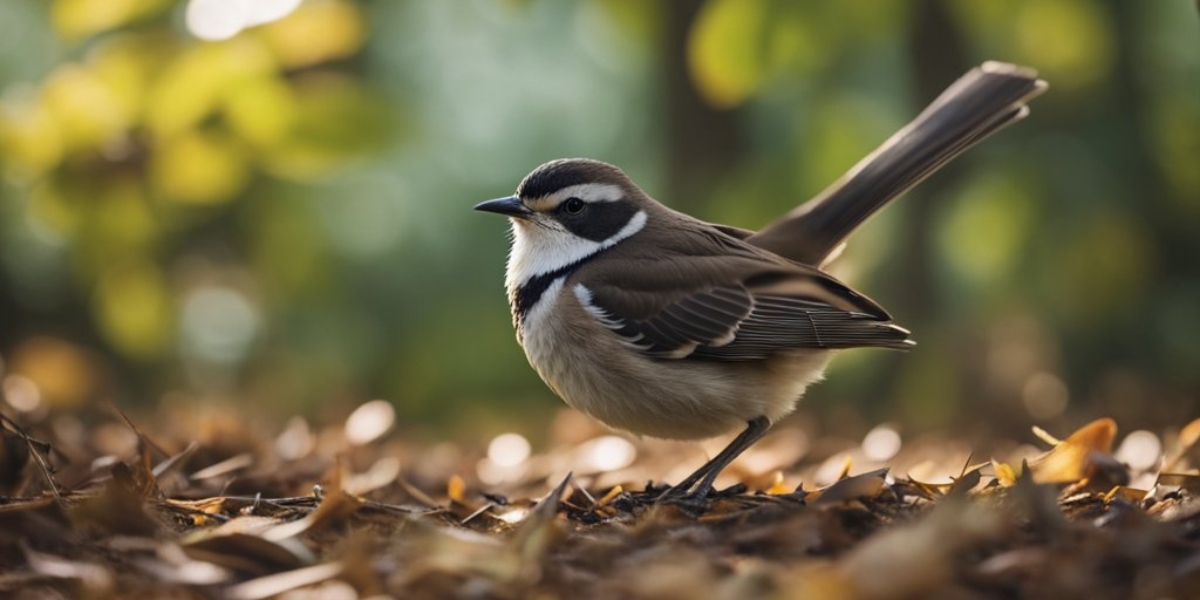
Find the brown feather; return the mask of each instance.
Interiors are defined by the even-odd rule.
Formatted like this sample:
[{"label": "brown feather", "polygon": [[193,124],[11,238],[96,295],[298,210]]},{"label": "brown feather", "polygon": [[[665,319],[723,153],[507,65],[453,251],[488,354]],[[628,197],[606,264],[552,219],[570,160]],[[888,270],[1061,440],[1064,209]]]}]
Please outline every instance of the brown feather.
[{"label": "brown feather", "polygon": [[794,263],[731,237],[709,225],[645,200],[654,212],[645,231],[607,251],[606,260],[585,263],[567,280],[565,288],[581,284],[590,292],[593,308],[601,312],[607,325],[621,337],[644,348],[645,353],[660,358],[710,360],[763,360],[777,353],[808,349],[828,349],[870,346],[897,348],[911,347],[907,331],[890,324],[890,317],[880,306],[815,267]]}]

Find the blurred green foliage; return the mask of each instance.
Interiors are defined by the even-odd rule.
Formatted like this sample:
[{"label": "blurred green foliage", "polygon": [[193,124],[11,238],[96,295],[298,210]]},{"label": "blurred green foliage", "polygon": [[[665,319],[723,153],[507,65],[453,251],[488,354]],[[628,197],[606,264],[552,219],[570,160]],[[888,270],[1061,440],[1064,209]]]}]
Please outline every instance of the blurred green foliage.
[{"label": "blurred green foliage", "polygon": [[0,5],[0,350],[9,374],[34,382],[48,403],[81,404],[103,399],[243,402],[274,411],[325,411],[378,396],[393,400],[410,421],[453,422],[468,429],[536,428],[556,406],[514,343],[500,284],[506,247],[502,224],[469,211],[474,201],[507,193],[537,163],[563,156],[589,156],[617,163],[665,203],[710,220],[757,228],[832,182],[967,68],[989,58],[1029,64],[1052,84],[1031,117],[935,177],[863,229],[833,270],[889,307],[922,344],[911,353],[845,352],[805,405],[847,431],[881,418],[926,427],[956,423],[994,429],[1109,414],[1132,425],[1180,421],[1200,407],[1200,167],[1200,24],[1194,3],[1178,0],[1148,3],[1022,0],[803,3],[762,0],[444,2],[309,0],[284,17],[219,41],[202,41],[188,33],[187,3],[171,0],[17,0]]}]

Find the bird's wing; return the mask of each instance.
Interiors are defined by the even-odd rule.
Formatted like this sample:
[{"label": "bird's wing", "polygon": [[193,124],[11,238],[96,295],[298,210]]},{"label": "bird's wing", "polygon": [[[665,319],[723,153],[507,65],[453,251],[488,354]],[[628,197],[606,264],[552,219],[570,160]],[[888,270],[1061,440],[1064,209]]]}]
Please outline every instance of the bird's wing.
[{"label": "bird's wing", "polygon": [[[831,349],[870,346],[896,348],[910,348],[909,332],[891,323],[888,315],[879,306],[817,269],[769,262],[757,263],[752,259],[714,261],[707,257],[675,257],[624,265],[637,271],[624,277],[595,277],[588,283],[574,283],[575,294],[591,316],[620,336],[629,346],[656,358],[742,361],[763,359],[780,352],[803,349]],[[668,281],[701,281],[701,285],[687,289],[672,288]],[[679,271],[690,272],[693,277],[677,277]]]}]

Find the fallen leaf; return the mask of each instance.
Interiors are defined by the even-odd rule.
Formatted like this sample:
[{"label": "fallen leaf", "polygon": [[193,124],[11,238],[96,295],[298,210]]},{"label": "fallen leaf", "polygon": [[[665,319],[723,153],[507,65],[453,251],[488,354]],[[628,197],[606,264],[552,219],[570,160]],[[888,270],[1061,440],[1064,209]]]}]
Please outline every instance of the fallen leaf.
[{"label": "fallen leaf", "polygon": [[1060,441],[1048,452],[1030,462],[1034,482],[1059,484],[1076,482],[1096,472],[1098,463],[1104,461],[1106,457],[1114,462],[1110,454],[1117,431],[1116,423],[1111,418],[1103,418],[1094,421],[1078,429],[1065,439]]},{"label": "fallen leaf", "polygon": [[873,471],[841,479],[835,483],[815,493],[817,497],[809,504],[816,505],[826,505],[861,498],[874,498],[883,490],[888,469],[880,469]]},{"label": "fallen leaf", "polygon": [[292,590],[320,583],[331,579],[339,575],[344,569],[343,565],[337,562],[332,562],[275,574],[253,579],[237,585],[229,587],[225,592],[225,596],[234,600],[260,600]]}]

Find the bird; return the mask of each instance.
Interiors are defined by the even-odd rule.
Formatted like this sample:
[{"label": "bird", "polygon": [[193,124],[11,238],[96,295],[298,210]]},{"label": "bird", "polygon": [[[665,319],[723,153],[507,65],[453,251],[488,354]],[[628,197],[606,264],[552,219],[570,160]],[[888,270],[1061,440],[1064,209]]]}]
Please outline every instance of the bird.
[{"label": "bird", "polygon": [[961,76],[916,117],[821,194],[758,231],[707,222],[666,207],[646,193],[617,166],[585,158],[557,159],[538,166],[519,183],[515,194],[480,203],[473,208],[510,218],[511,242],[505,273],[505,286],[517,339],[531,365],[550,389],[572,407],[614,429],[654,438],[698,440],[742,430],[726,447],[685,479],[663,492],[657,499],[695,505],[705,503],[720,472],[796,406],[808,386],[820,380],[827,365],[838,350],[862,347],[908,350],[916,345],[909,331],[895,323],[884,307],[822,270],[850,233],[882,207],[985,138],[1029,114],[1027,103],[1048,87],[1032,68],[989,61]]}]

